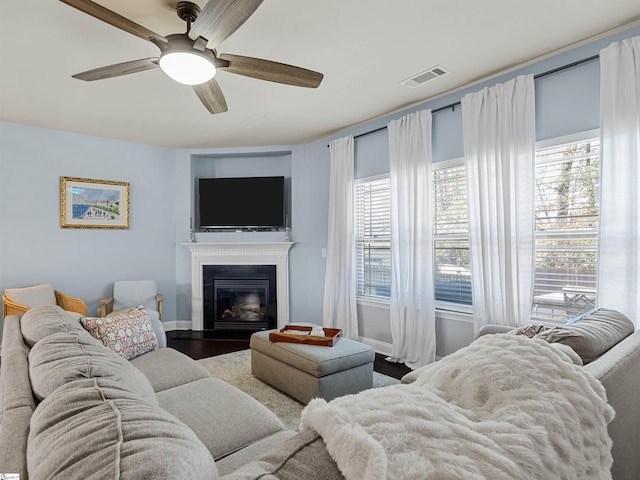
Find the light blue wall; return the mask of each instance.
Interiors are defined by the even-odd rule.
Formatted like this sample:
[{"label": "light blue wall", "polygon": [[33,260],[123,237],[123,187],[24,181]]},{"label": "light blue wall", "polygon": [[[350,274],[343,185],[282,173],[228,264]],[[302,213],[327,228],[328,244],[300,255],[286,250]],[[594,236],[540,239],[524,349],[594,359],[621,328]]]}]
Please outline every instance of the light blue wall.
[{"label": "light blue wall", "polygon": [[[311,145],[238,149],[183,150],[179,152],[177,161],[179,185],[176,201],[178,214],[176,234],[176,244],[187,242],[190,216],[194,211],[194,180],[200,174],[226,176],[247,175],[284,175],[290,178],[291,203],[289,220],[291,226],[290,239],[295,243],[290,252],[290,317],[294,321],[322,322],[322,310],[325,260],[322,256],[322,248],[326,246],[328,195],[328,158],[326,154],[326,143],[319,142]],[[191,312],[191,256],[184,246],[179,246],[176,252],[176,273],[178,297],[177,320],[189,320]],[[284,241],[285,232],[204,232],[196,234],[196,242],[241,242]]]},{"label": "light blue wall", "polygon": [[[591,61],[551,75],[541,77],[535,80],[536,94],[536,140],[542,140],[597,128],[599,123],[599,62]],[[433,162],[463,157],[464,153],[462,127],[462,110],[460,105],[433,112],[432,130],[433,154]],[[387,172],[389,168],[388,147],[388,136],[386,129],[356,138],[355,157],[355,177],[360,178]],[[484,87],[496,84],[497,80],[492,80],[454,95],[447,96],[445,101],[441,100],[417,107],[411,110],[430,108],[434,109],[460,101],[464,93],[474,92]],[[555,68],[556,62],[544,62],[533,68],[523,69],[520,73],[541,73]],[[505,81],[517,74],[507,77],[503,77],[501,81]],[[567,63],[574,61],[567,59]]]},{"label": "light blue wall", "polygon": [[368,177],[389,172],[389,142],[386,128],[355,138],[354,145],[354,177],[357,179]]},{"label": "light blue wall", "polygon": [[[176,277],[176,321],[181,322],[189,322],[191,317],[191,258],[189,250],[181,244],[189,241],[189,233],[191,226],[197,226],[196,190],[197,178],[204,178],[247,176],[266,176],[273,175],[286,177],[285,192],[287,199],[290,225],[294,222],[292,218],[293,163],[292,146],[277,147],[183,150],[176,151],[176,191],[175,204],[176,208],[175,241],[177,245],[175,253]],[[240,242],[285,241],[285,232],[230,232],[201,232],[194,235],[198,243],[216,242]]]},{"label": "light blue wall", "polygon": [[[526,74],[539,75],[598,54],[600,50],[615,41],[640,35],[640,26],[558,55],[510,73],[492,79],[438,99],[345,131],[325,140],[301,148],[307,158],[315,159],[328,170],[328,141],[348,135],[358,136],[355,149],[356,177],[360,178],[388,171],[388,141],[385,130],[367,134],[406,114],[423,109],[436,109],[459,102],[464,95]],[[536,124],[538,141],[599,127],[599,62],[592,61],[553,74],[541,76],[536,80]],[[453,107],[433,113],[433,157],[435,162],[463,156],[462,116],[460,105]],[[389,309],[366,305],[358,307],[360,334],[376,342],[390,342]],[[460,318],[448,320],[441,315],[437,320],[438,346],[437,354],[443,356],[461,346],[461,337],[470,342],[473,338],[473,330],[470,323],[466,325]],[[327,198],[317,200],[315,217],[321,220],[326,213]],[[326,241],[326,221],[321,225],[316,225],[315,231]],[[324,274],[323,270],[312,271],[305,263],[304,271],[309,275],[321,278]],[[307,292],[307,305],[321,305],[321,301],[308,298],[313,292]],[[322,311],[311,314],[307,308],[307,316],[320,317]],[[317,294],[320,298],[323,293],[319,288]],[[297,302],[296,297],[292,294],[292,301]],[[314,256],[311,250],[309,260]],[[308,260],[301,257],[300,262]]]},{"label": "light blue wall", "polygon": [[598,128],[599,124],[599,92],[600,84],[599,61],[592,61],[571,68],[558,73],[539,78],[535,80],[536,100],[536,140],[543,140]]},{"label": "light blue wall", "polygon": [[[327,216],[329,189],[329,155],[327,144],[333,138],[366,133],[408,113],[427,108],[436,109],[458,101],[467,93],[508,80],[519,74],[538,74],[593,55],[613,41],[640,35],[640,26],[438,99],[368,123],[307,145],[219,149],[171,150],[23,126],[0,122],[0,289],[49,281],[61,290],[88,300],[91,313],[95,311],[98,299],[110,292],[112,281],[121,278],[156,278],[166,298],[166,320],[189,320],[191,310],[191,267],[189,251],[181,243],[188,241],[195,197],[193,187],[198,158],[215,158],[215,167],[228,172],[244,172],[248,175],[277,174],[285,167],[290,169],[292,239],[295,243],[290,256],[290,311],[292,321],[321,322],[326,259],[321,256],[327,241]],[[538,140],[598,127],[599,73],[598,62],[594,62],[536,80]],[[131,229],[125,231],[60,229],[59,224],[59,176],[70,176],[127,181],[131,183]],[[434,161],[462,156],[462,127],[460,107],[435,113],[433,123]],[[372,175],[388,169],[388,142],[385,131],[359,137],[356,142],[356,176]],[[282,241],[284,233],[238,234],[197,234],[197,241]],[[389,330],[383,316],[366,324],[365,332],[381,342],[389,342]],[[460,335],[459,324],[454,330],[439,325],[439,345],[456,344],[446,335]]]},{"label": "light blue wall", "polygon": [[294,321],[310,322],[322,324],[322,311],[326,260],[322,255],[322,249],[326,248],[329,188],[329,161],[326,140],[309,145],[294,147],[292,177],[293,222],[292,239],[295,243],[290,255],[290,318]]},{"label": "light blue wall", "polygon": [[[95,315],[99,299],[111,294],[113,280],[121,279],[156,279],[166,300],[165,309],[167,318],[175,318],[175,243],[173,237],[175,217],[173,201],[175,194],[175,154],[172,150],[0,122],[0,290],[43,283],[52,283],[56,289],[83,299],[88,303],[89,315]],[[64,229],[60,227],[60,200],[59,183],[62,176],[130,182],[130,230]]]}]

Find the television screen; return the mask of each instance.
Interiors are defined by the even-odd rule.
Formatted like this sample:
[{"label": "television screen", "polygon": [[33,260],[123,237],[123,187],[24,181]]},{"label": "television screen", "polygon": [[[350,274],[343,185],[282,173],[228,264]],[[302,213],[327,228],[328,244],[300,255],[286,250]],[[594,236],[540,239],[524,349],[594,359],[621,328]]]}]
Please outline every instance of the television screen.
[{"label": "television screen", "polygon": [[199,178],[198,202],[199,212],[199,228],[262,228],[285,227],[284,176],[273,177],[210,178]]}]

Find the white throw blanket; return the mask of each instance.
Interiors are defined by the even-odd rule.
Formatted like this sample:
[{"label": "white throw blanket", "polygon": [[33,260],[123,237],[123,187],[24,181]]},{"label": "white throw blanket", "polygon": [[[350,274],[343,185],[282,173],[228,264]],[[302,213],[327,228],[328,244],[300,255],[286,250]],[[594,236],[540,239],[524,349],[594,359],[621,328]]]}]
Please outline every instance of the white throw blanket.
[{"label": "white throw blanket", "polygon": [[321,435],[330,454],[347,480],[418,479],[510,480],[519,479],[609,479],[612,460],[607,425],[614,417],[613,409],[607,404],[605,390],[598,381],[573,364],[566,355],[540,340],[510,335],[485,335],[465,348],[433,364],[412,384],[373,389],[338,398],[328,403],[321,399],[313,399],[301,414],[301,429],[314,429]]}]

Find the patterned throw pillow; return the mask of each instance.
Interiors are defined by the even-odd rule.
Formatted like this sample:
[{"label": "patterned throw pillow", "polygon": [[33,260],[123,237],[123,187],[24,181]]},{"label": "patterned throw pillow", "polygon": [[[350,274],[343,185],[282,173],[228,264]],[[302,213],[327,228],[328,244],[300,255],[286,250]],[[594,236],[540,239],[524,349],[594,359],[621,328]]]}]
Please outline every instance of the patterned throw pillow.
[{"label": "patterned throw pillow", "polygon": [[158,339],[152,327],[149,314],[140,306],[125,312],[104,318],[86,317],[81,318],[82,325],[90,334],[116,353],[127,359],[133,358],[158,348]]},{"label": "patterned throw pillow", "polygon": [[508,333],[515,335],[520,335],[525,336],[529,338],[533,338],[536,335],[550,328],[550,327],[544,325],[534,324],[529,324],[515,329]]}]

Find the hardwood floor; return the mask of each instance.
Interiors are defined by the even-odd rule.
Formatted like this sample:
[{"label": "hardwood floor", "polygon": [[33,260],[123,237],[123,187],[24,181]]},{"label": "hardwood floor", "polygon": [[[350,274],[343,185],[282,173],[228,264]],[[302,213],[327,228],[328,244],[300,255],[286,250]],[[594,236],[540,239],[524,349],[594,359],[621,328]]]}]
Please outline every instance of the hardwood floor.
[{"label": "hardwood floor", "polygon": [[[205,338],[202,332],[187,330],[171,331],[167,332],[167,338],[168,346],[177,350],[185,354],[194,359],[199,359],[244,350],[249,348],[249,339],[221,339]],[[376,353],[374,364],[374,371],[399,379],[412,370],[403,364],[394,363],[386,361],[384,355]]]}]

